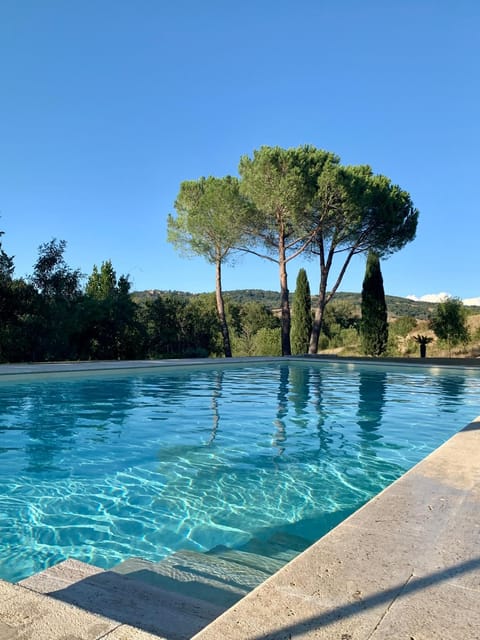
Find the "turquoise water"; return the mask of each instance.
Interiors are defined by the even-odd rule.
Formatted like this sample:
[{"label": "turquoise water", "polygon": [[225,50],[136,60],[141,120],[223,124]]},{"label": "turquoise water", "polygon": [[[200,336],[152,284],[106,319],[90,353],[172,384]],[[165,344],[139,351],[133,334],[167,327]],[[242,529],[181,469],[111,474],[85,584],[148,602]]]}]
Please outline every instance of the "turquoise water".
[{"label": "turquoise water", "polygon": [[30,376],[0,382],[0,577],[14,582],[71,556],[107,569],[133,555],[156,561],[178,549],[207,550],[221,544],[237,548],[253,538],[268,539],[274,532],[286,532],[314,542],[479,414],[480,376],[476,372],[456,370],[440,374],[439,370],[320,362],[292,363],[169,368],[165,371],[57,376]]}]

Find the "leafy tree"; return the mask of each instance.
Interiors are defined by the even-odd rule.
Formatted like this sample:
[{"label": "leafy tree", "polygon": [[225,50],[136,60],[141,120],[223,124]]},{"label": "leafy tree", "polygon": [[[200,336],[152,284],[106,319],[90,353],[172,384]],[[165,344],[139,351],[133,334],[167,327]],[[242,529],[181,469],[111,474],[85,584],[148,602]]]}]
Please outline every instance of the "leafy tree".
[{"label": "leafy tree", "polygon": [[282,355],[291,354],[290,335],[290,326],[291,322],[287,270],[287,264],[307,249],[312,240],[312,230],[309,215],[316,192],[318,177],[327,161],[333,164],[338,161],[333,154],[308,146],[286,149],[264,146],[254,152],[253,157],[243,156],[240,161],[239,172],[241,177],[240,190],[250,200],[254,208],[248,222],[248,232],[249,246],[242,247],[244,251],[252,253],[277,264],[279,269],[281,300],[281,333]]},{"label": "leafy tree", "polygon": [[[14,268],[14,263],[13,256],[8,256],[2,247],[2,243],[0,239],[0,283],[7,282],[11,281],[13,276]],[[0,231],[0,238],[4,235],[4,231]]]},{"label": "leafy tree", "polygon": [[158,358],[165,357],[206,357],[212,355],[217,356],[222,354],[222,343],[218,320],[216,312],[215,296],[211,294],[204,294],[192,296],[187,296],[177,293],[168,293],[147,301],[140,307],[140,318],[145,331],[145,352],[148,357]]},{"label": "leafy tree", "polygon": [[244,199],[240,196],[238,179],[228,176],[224,178],[204,177],[197,181],[187,181],[182,183],[175,204],[177,214],[176,218],[169,214],[168,219],[168,239],[176,249],[187,255],[196,254],[204,257],[216,267],[216,307],[223,338],[225,357],[232,357],[231,348],[222,290],[222,265],[230,258],[235,246],[239,244],[241,236],[239,223],[246,213],[247,207]]},{"label": "leafy tree", "polygon": [[4,300],[5,304],[3,317],[0,323],[0,359],[9,362],[22,362],[34,360],[34,355],[37,351],[38,331],[38,323],[35,315],[38,301],[38,295],[31,284],[22,279],[12,279],[8,286],[4,291]]},{"label": "leafy tree", "polygon": [[221,330],[217,313],[216,304],[216,295],[212,294],[201,294],[193,297],[189,300],[186,311],[189,323],[188,329],[185,333],[185,338],[187,346],[184,355],[191,357],[221,356],[224,336]]},{"label": "leafy tree", "polygon": [[87,349],[88,357],[99,359],[122,359],[136,356],[138,352],[137,346],[141,343],[138,333],[139,329],[136,317],[136,306],[130,295],[130,284],[127,276],[122,275],[118,279],[110,259],[102,263],[99,270],[95,264],[86,286],[83,311],[86,328],[83,341]]},{"label": "leafy tree", "polygon": [[252,335],[262,328],[266,328],[270,329],[279,328],[280,324],[279,320],[266,305],[258,302],[247,302],[241,306],[240,314],[241,326],[241,330]]},{"label": "leafy tree", "polygon": [[80,284],[82,276],[79,270],[72,270],[65,261],[64,254],[67,244],[65,240],[52,239],[51,241],[40,245],[38,258],[34,266],[34,272],[31,277],[31,281],[39,293],[45,298],[54,299],[73,300],[79,297],[80,291]]},{"label": "leafy tree", "polygon": [[359,323],[360,321],[359,315],[360,311],[348,300],[334,300],[325,310],[324,319],[322,325],[322,333],[320,341],[320,349],[350,346],[358,340]]},{"label": "leafy tree", "polygon": [[352,303],[347,300],[334,300],[328,307],[325,312],[324,322],[321,330],[328,336],[332,326],[334,325],[341,329],[348,329],[352,328],[356,330],[359,328],[359,313],[360,313]]},{"label": "leafy tree", "polygon": [[187,299],[181,296],[172,294],[167,294],[156,297],[154,300],[148,300],[140,307],[140,320],[146,335],[146,356],[154,358],[160,358],[166,356],[172,357],[179,354],[180,351],[178,346],[179,340],[178,332],[181,324],[178,320],[182,318],[185,309],[187,305]]},{"label": "leafy tree", "polygon": [[256,355],[256,348],[255,335],[262,329],[280,329],[280,321],[270,310],[267,306],[259,302],[250,301],[241,305],[239,317],[240,325],[235,337],[234,344],[234,353],[237,355],[244,355],[249,356]]},{"label": "leafy tree", "polygon": [[82,275],[78,269],[71,269],[67,264],[64,257],[64,252],[66,248],[66,241],[54,239],[39,246],[39,253],[30,282],[34,288],[35,296],[32,300],[31,312],[33,316],[30,329],[35,336],[31,360],[75,359],[77,355],[75,338],[80,320],[78,315],[79,309],[78,303],[82,295],[80,286]]},{"label": "leafy tree", "polygon": [[[9,343],[9,325],[15,315],[14,310],[14,302],[12,294],[12,280],[14,269],[13,257],[7,255],[3,248],[0,240],[0,362],[8,359]],[[0,239],[5,233],[0,231]]]},{"label": "leafy tree", "polygon": [[387,348],[388,338],[387,305],[386,306],[383,282],[383,278],[381,272],[379,256],[371,250],[368,254],[365,275],[362,290],[362,317],[360,327],[361,340],[363,352],[368,355],[376,356],[380,356],[384,354]]},{"label": "leafy tree", "polygon": [[112,297],[115,293],[117,289],[117,281],[116,274],[111,261],[109,260],[103,262],[99,271],[96,265],[93,266],[92,273],[88,279],[85,291],[86,295],[97,300],[106,300]]},{"label": "leafy tree", "polygon": [[450,352],[452,346],[467,342],[469,338],[469,333],[467,325],[467,312],[461,300],[457,298],[451,297],[438,304],[434,314],[430,322],[430,326],[439,339],[447,343]]},{"label": "leafy tree", "polygon": [[295,294],[293,304],[291,339],[291,347],[294,355],[304,354],[308,352],[309,342],[312,325],[311,301],[310,288],[306,272],[303,268],[298,271]]},{"label": "leafy tree", "polygon": [[280,329],[261,328],[254,336],[254,355],[263,356],[278,356],[282,355],[281,350]]},{"label": "leafy tree", "polygon": [[[333,298],[354,255],[372,250],[382,257],[398,250],[414,238],[417,224],[418,212],[413,206],[409,194],[391,183],[389,179],[381,175],[374,175],[368,166],[343,167],[331,161],[324,169],[318,179],[318,189],[311,224],[315,230],[315,242],[311,244],[312,253],[318,254],[320,263],[320,280],[318,302],[311,335],[309,353],[316,353],[326,305]],[[334,260],[342,253],[343,259],[336,280],[332,288],[328,291],[328,280]]]}]

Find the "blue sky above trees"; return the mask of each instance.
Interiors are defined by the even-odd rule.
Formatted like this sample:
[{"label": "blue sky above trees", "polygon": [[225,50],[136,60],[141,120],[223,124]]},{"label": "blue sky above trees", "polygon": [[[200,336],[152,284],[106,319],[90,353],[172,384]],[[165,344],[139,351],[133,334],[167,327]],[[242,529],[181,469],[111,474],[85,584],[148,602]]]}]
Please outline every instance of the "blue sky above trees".
[{"label": "blue sky above trees", "polygon": [[[480,40],[480,6],[475,0],[333,1],[252,1],[234,4],[218,0],[163,2],[155,0],[86,0],[71,2],[64,0],[3,0],[0,4],[0,230],[4,230],[3,247],[15,256],[16,276],[31,274],[39,245],[55,237],[67,240],[66,260],[70,266],[90,275],[93,265],[110,259],[118,274],[129,274],[135,289],[214,290],[214,269],[204,259],[183,260],[166,241],[166,221],[182,181],[237,173],[239,158],[262,145],[296,146],[307,143],[338,154],[344,164],[369,164],[408,191],[421,213],[416,240],[381,265],[387,294],[404,296],[446,293],[466,299],[479,297],[477,184],[480,125],[478,119]],[[249,257],[224,270],[224,288],[279,288],[276,265]],[[351,266],[340,289],[360,292],[366,260],[359,257]],[[288,283],[293,290],[299,268],[306,267],[313,294],[318,289],[318,267],[315,261],[291,263]]]}]

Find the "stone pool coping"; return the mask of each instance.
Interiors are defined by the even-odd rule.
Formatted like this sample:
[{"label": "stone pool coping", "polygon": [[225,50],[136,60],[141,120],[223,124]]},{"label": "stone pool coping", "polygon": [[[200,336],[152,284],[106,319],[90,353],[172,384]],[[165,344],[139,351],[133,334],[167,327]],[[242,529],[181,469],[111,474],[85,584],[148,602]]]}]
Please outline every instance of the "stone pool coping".
[{"label": "stone pool coping", "polygon": [[74,361],[43,363],[30,363],[0,364],[0,376],[8,377],[22,375],[38,374],[89,373],[99,373],[145,369],[154,369],[178,367],[232,365],[251,363],[302,361],[322,361],[348,364],[404,366],[435,367],[462,369],[480,368],[480,358],[393,358],[349,357],[330,355],[316,355],[318,356],[259,357],[215,358],[145,360],[137,360],[115,361],[111,360],[99,361]]},{"label": "stone pool coping", "polygon": [[[468,640],[480,637],[480,463],[480,416],[343,522],[195,636],[195,640],[283,640],[288,638],[342,640]],[[0,582],[0,633],[2,640],[26,638],[24,625],[20,626],[22,602],[26,598],[43,598],[41,606],[52,607],[48,635],[32,635],[37,640],[55,640],[78,632],[79,617],[94,615],[85,611],[57,610],[65,604],[14,585]],[[81,638],[92,640],[112,638],[153,640],[158,637],[130,628],[105,625],[101,628],[89,619],[88,625],[81,624]],[[72,364],[18,365],[17,373],[32,373],[22,367],[33,367],[40,373],[66,371]],[[111,363],[107,368],[138,368],[152,365],[147,361],[142,363]],[[83,371],[98,370],[98,363],[82,363]],[[427,360],[418,364],[429,366],[439,365],[439,361]],[[8,603],[17,611],[5,617]],[[397,363],[411,365],[416,361],[409,359]],[[181,364],[198,364],[199,360],[192,360]],[[457,362],[448,361],[449,366],[462,366]],[[162,366],[173,362],[161,361]]]}]

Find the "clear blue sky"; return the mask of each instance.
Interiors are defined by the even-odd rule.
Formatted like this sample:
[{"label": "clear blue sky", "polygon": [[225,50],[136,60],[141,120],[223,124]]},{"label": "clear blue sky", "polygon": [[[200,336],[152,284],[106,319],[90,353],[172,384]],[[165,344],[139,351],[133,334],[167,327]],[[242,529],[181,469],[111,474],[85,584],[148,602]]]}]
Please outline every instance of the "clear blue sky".
[{"label": "clear blue sky", "polygon": [[[184,260],[166,242],[166,221],[182,181],[209,175],[236,175],[239,157],[263,145],[295,146],[307,143],[337,153],[344,164],[368,164],[408,190],[421,213],[416,240],[382,264],[386,294],[405,296],[444,292],[463,298],[480,297],[480,219],[478,208],[480,129],[480,3],[476,0],[244,0],[238,3],[216,0],[0,0],[0,225],[4,249],[15,256],[16,276],[31,274],[38,246],[54,237],[67,240],[66,262],[87,274],[104,260],[111,259],[118,275],[129,273],[134,289],[214,290],[214,268],[202,259]],[[224,270],[224,288],[279,288],[276,266],[250,257]],[[349,270],[340,290],[361,291],[365,259],[358,259]],[[288,282],[293,291],[299,267],[306,266],[313,293],[318,289],[318,264],[292,262]]]}]

